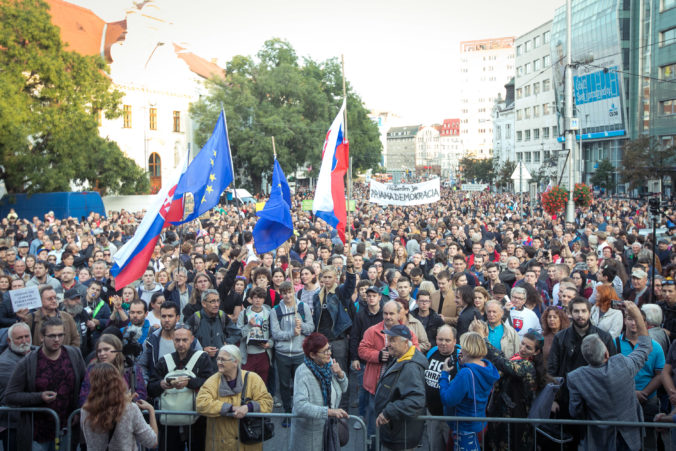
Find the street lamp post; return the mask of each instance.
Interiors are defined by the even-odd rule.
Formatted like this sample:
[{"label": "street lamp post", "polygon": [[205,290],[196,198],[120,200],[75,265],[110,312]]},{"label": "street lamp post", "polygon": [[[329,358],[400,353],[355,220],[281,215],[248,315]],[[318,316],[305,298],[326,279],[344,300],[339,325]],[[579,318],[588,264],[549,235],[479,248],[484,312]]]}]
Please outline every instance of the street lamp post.
[{"label": "street lamp post", "polygon": [[572,66],[572,0],[566,0],[566,54],[565,77],[565,143],[569,153],[569,197],[566,209],[566,222],[571,223],[575,223],[574,186],[575,148],[575,139],[571,124],[573,117],[573,89]]}]

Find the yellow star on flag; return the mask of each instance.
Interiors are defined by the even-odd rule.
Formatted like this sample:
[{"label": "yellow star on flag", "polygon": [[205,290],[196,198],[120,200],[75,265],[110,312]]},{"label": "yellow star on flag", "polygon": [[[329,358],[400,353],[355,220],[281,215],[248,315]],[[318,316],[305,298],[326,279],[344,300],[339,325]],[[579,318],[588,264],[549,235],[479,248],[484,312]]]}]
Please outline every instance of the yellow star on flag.
[{"label": "yellow star on flag", "polygon": [[217,152],[215,149],[213,152],[213,156],[217,156]]},{"label": "yellow star on flag", "polygon": [[210,159],[210,162],[211,166],[214,166],[214,160],[212,159]]},{"label": "yellow star on flag", "polygon": [[201,199],[201,203],[205,203],[206,201],[206,196],[203,196],[202,201]]},{"label": "yellow star on flag", "polygon": [[210,173],[209,180],[213,182],[213,180],[214,182],[216,178],[214,174],[212,173],[211,175]]},{"label": "yellow star on flag", "polygon": [[212,186],[210,185],[209,184],[206,188],[207,193],[209,193],[210,194],[213,190]]}]

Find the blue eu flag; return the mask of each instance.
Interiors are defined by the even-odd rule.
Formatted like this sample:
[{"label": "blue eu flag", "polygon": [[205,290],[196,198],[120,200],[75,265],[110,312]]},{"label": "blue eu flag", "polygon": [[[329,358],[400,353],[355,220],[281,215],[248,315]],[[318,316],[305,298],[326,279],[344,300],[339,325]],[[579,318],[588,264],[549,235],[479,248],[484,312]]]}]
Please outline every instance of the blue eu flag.
[{"label": "blue eu flag", "polygon": [[262,210],[256,214],[259,218],[253,230],[254,245],[257,253],[262,254],[278,248],[293,235],[293,226],[290,208],[291,202],[290,189],[284,174],[277,160],[275,158],[272,180],[272,185],[269,199]]},{"label": "blue eu flag", "polygon": [[218,204],[221,194],[233,180],[233,166],[229,144],[225,115],[222,110],[210,138],[185,171],[181,176],[174,194],[174,199],[180,198],[186,193],[193,193],[195,207],[192,213],[181,220],[171,224],[178,225],[195,219],[211,209]]}]

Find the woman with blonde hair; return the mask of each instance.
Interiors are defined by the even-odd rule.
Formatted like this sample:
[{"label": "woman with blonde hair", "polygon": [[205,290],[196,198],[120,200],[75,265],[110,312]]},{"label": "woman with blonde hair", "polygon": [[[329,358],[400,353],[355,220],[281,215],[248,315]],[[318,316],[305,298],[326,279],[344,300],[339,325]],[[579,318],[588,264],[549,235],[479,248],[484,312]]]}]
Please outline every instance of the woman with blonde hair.
[{"label": "woman with blonde hair", "polygon": [[395,256],[393,262],[396,268],[403,268],[408,259],[408,254],[405,247],[404,246],[400,246],[396,251]]},{"label": "woman with blonde hair", "polygon": [[[139,444],[146,448],[157,448],[158,441],[157,437],[158,431],[154,409],[152,405],[145,401],[139,400],[132,402],[132,397],[128,392],[126,385],[118,370],[112,364],[103,362],[95,364],[90,373],[91,389],[81,410],[80,423],[85,442],[89,450],[94,451],[135,449]],[[141,410],[148,410],[150,426],[145,421]]]}]

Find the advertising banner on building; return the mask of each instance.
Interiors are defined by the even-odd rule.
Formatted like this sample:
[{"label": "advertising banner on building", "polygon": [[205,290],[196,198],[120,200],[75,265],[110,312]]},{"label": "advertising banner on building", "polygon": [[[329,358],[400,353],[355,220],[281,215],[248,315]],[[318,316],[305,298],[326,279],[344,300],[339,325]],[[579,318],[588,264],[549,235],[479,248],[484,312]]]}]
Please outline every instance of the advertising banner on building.
[{"label": "advertising banner on building", "polygon": [[436,178],[431,180],[415,184],[385,184],[374,181],[371,181],[370,188],[370,202],[382,205],[411,206],[432,203],[440,200],[440,179]]},{"label": "advertising banner on building", "polygon": [[[573,78],[574,107],[584,139],[623,135],[625,129],[622,102],[622,54],[616,0],[600,0],[593,2],[573,2],[573,19],[572,58],[575,67],[571,67]],[[564,5],[556,11],[552,26],[551,41],[551,56],[556,94],[559,111],[564,112],[564,87],[566,56],[566,18]]]}]

